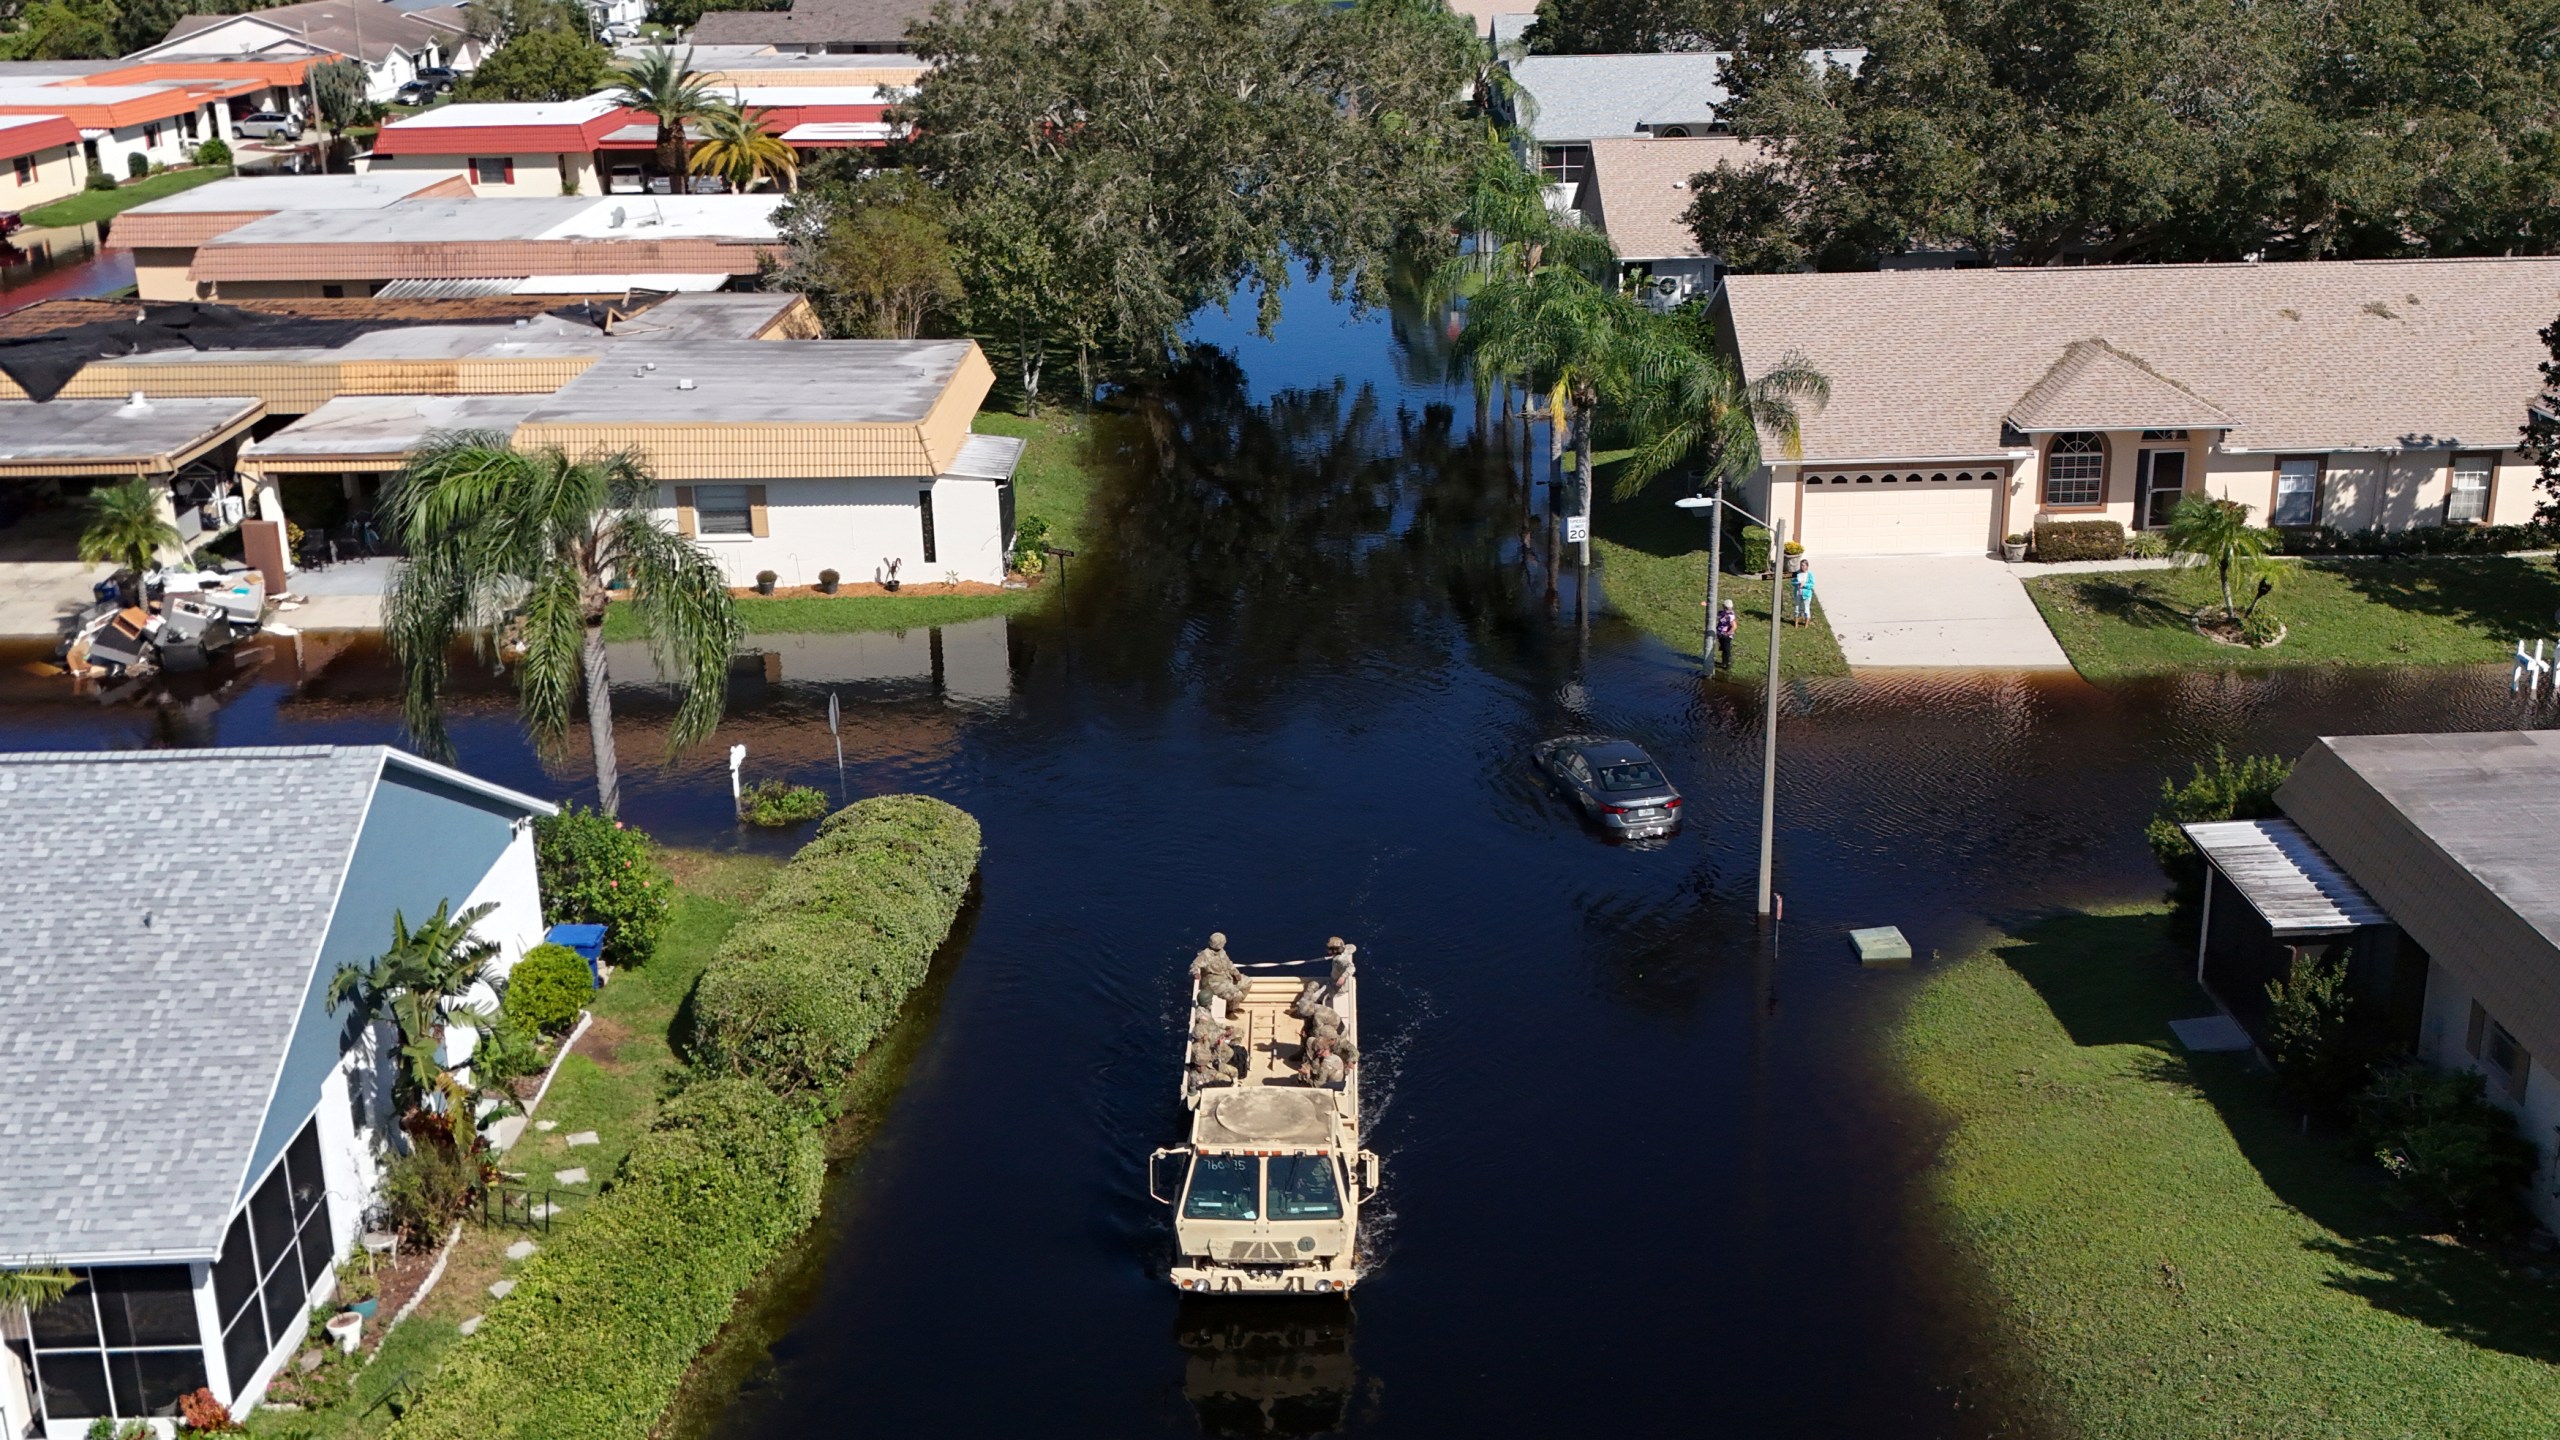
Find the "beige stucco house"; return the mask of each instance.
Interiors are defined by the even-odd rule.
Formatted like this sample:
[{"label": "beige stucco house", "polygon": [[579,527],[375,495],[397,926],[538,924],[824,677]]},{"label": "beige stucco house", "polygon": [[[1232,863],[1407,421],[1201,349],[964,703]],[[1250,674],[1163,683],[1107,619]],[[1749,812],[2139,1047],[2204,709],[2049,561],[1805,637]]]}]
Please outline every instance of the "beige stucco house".
[{"label": "beige stucco house", "polygon": [[2041,518],[2114,520],[2133,530],[2162,528],[2179,496],[2204,491],[2246,504],[2259,523],[2346,530],[2528,521],[2536,506],[2532,471],[2514,449],[2547,352],[2536,333],[2560,314],[2560,258],[2523,258],[1728,276],[1717,302],[1725,332],[1748,377],[1800,358],[1829,378],[1830,401],[1805,417],[1800,455],[1770,439],[1749,500],[1813,548],[1836,554],[1982,553]]}]

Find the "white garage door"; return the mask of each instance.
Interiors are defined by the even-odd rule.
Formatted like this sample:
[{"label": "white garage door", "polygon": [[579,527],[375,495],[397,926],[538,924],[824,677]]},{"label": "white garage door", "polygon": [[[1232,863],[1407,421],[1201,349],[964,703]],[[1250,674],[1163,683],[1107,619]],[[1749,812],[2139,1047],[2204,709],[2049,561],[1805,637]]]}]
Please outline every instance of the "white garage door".
[{"label": "white garage door", "polygon": [[1923,472],[1881,470],[1845,473],[1811,472],[1804,477],[1802,531],[1807,548],[1833,555],[1988,554],[1997,537],[1992,534],[2001,482],[2000,472],[1932,470]]}]

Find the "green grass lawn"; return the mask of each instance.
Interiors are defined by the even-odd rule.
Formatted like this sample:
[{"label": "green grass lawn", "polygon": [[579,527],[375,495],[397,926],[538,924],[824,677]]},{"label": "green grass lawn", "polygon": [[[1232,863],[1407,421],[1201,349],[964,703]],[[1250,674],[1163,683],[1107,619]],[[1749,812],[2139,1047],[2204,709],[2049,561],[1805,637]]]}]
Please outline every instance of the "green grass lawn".
[{"label": "green grass lawn", "polygon": [[[1033,610],[1046,602],[1050,590],[1044,585],[996,594],[929,594],[743,597],[738,602],[739,615],[749,634],[868,632],[944,625]],[[1028,442],[1015,476],[1017,523],[1035,515],[1051,523],[1049,544],[1078,551],[1095,480],[1086,453],[1088,422],[1072,412],[1051,411],[1036,419],[989,411],[976,416],[975,428],[982,433],[1024,437]],[[618,605],[607,613],[606,636],[611,640],[639,639],[644,633],[631,613]],[[1097,557],[1082,553],[1071,565],[1089,568]]]},{"label": "green grass lawn", "polygon": [[[1593,549],[1601,570],[1601,592],[1608,606],[1651,635],[1689,656],[1699,654],[1704,637],[1708,524],[1671,503],[1691,491],[1676,473],[1660,478],[1633,498],[1615,499],[1611,487],[1626,452],[1602,452],[1595,467],[1600,481]],[[1735,672],[1745,678],[1765,674],[1768,638],[1769,582],[1728,572],[1722,582],[1722,595],[1735,601],[1739,624],[1734,647]],[[1781,639],[1781,674],[1788,677],[1840,676],[1849,672],[1836,638],[1822,613],[1818,592],[1813,625],[1786,628]]]},{"label": "green grass lawn", "polygon": [[[648,964],[621,970],[589,1006],[595,1022],[559,1070],[534,1119],[554,1123],[552,1131],[529,1130],[498,1162],[503,1171],[524,1176],[506,1183],[546,1188],[562,1168],[584,1167],[590,1179],[554,1194],[564,1208],[554,1225],[575,1226],[584,1200],[598,1192],[649,1120],[679,1066],[670,1037],[694,983],[745,907],[781,867],[773,858],[674,851],[665,856],[679,886],[669,924]],[[260,1411],[249,1420],[250,1434],[278,1440],[336,1440],[383,1435],[392,1425],[391,1406],[363,1413],[397,1384],[428,1382],[445,1350],[460,1338],[458,1325],[492,1303],[484,1288],[516,1268],[502,1251],[526,1232],[483,1225],[475,1220],[455,1250],[447,1275],[411,1318],[392,1332],[371,1364],[354,1372],[350,1400],[300,1412]],[[566,1136],[592,1129],[600,1143],[570,1150]]]},{"label": "green grass lawn", "polygon": [[2377,1168],[2316,1125],[2308,1136],[2247,1055],[2186,1055],[2165,1022],[2211,1011],[2158,909],[2054,918],[1930,978],[1903,1019],[1896,1046],[1918,1088],[1953,1122],[1931,1179],[1932,1201],[1961,1251],[1978,1264],[2001,1306],[2005,1344],[2023,1353],[2064,1432],[2121,1440],[2553,1436],[2560,1422],[2560,1279],[2413,1233],[2383,1201]]},{"label": "green grass lawn", "polygon": [[2194,633],[2187,619],[2198,608],[2221,603],[2218,579],[2206,568],[2039,576],[2027,581],[2028,592],[2081,674],[2095,680],[2212,668],[2251,669],[2299,665],[2469,664],[2494,662],[2509,656],[2517,639],[2549,635],[2560,598],[2560,572],[2549,559],[2431,557],[2401,560],[2287,560],[2276,564],[2278,588],[2267,601],[2289,629],[2282,644],[2263,650],[2221,645]]},{"label": "green grass lawn", "polygon": [[132,207],[173,195],[230,175],[229,167],[198,167],[172,170],[123,183],[114,191],[84,191],[25,213],[24,221],[29,227],[46,228],[74,227],[103,220]]}]

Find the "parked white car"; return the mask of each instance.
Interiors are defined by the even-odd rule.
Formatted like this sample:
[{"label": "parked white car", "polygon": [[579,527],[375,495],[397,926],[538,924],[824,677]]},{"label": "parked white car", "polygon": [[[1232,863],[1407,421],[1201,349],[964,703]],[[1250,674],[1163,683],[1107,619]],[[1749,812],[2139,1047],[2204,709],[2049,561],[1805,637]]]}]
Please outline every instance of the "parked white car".
[{"label": "parked white car", "polygon": [[259,111],[243,117],[234,126],[235,133],[244,138],[271,139],[297,139],[302,128],[299,122],[285,112]]}]

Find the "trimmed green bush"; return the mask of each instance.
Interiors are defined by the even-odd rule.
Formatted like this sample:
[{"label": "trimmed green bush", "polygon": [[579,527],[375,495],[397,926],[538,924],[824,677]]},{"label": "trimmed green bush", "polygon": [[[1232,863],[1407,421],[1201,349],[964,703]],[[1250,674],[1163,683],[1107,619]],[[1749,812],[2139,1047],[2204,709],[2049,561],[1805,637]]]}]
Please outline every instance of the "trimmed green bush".
[{"label": "trimmed green bush", "polygon": [[2127,535],[2122,523],[2110,520],[2066,521],[2039,519],[2033,529],[2035,559],[2046,562],[2092,561],[2124,558],[2127,548]]},{"label": "trimmed green bush", "polygon": [[828,801],[824,792],[810,786],[794,786],[780,779],[769,778],[746,788],[741,795],[741,814],[749,823],[764,827],[781,827],[819,819],[827,813]]},{"label": "trimmed green bush", "polygon": [[233,154],[227,143],[219,137],[207,139],[195,147],[192,159],[196,165],[208,167],[229,166],[233,161]]},{"label": "trimmed green bush", "polygon": [[700,980],[695,996],[694,1062],[709,1069],[753,1077],[786,1096],[833,1094],[921,979],[957,916],[980,853],[980,827],[970,815],[940,801],[912,795],[867,798],[831,816],[727,938]]},{"label": "trimmed green bush", "polygon": [[816,1214],[825,1171],[821,1138],[806,1107],[789,1104],[748,1079],[703,1080],[669,1100],[652,1130],[638,1140],[606,1194],[517,1273],[515,1291],[489,1311],[478,1332],[456,1344],[391,1433],[400,1440],[646,1440],[696,1356],[730,1317],[736,1298]]},{"label": "trimmed green bush", "polygon": [[650,838],[597,810],[565,805],[556,816],[537,820],[535,831],[537,866],[547,921],[554,923],[602,923],[608,927],[604,950],[605,961],[617,966],[641,965],[653,952],[672,905],[673,882],[657,861]]},{"label": "trimmed green bush", "polygon": [[525,1029],[544,1034],[557,1034],[571,1027],[593,992],[593,975],[585,959],[564,945],[542,944],[527,952],[509,973],[502,998],[504,1016]]},{"label": "trimmed green bush", "polygon": [[1763,574],[1769,569],[1771,541],[1771,531],[1756,525],[1745,525],[1741,531],[1741,574]]}]

